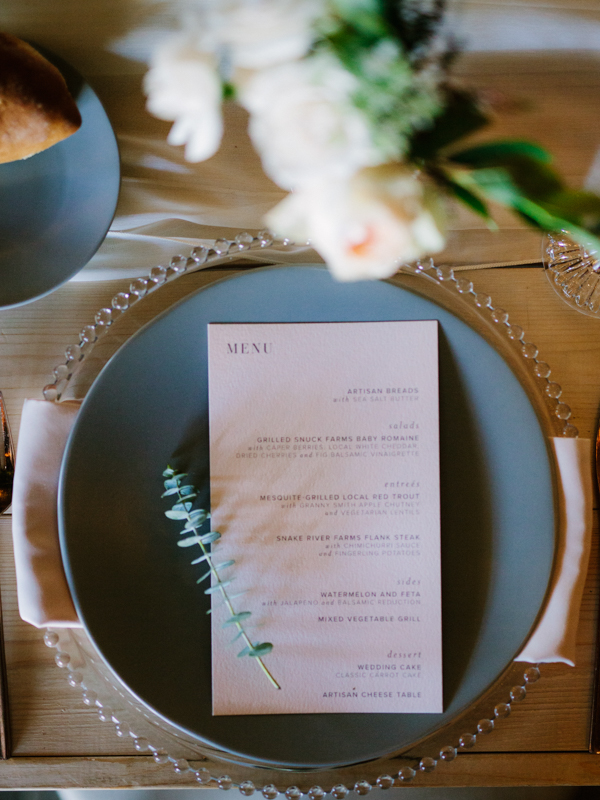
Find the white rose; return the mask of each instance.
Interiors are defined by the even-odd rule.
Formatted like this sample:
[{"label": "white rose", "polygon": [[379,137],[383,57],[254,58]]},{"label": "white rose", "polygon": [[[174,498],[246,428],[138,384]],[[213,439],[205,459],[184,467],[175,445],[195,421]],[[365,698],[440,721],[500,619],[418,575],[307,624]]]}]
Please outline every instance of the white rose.
[{"label": "white rose", "polygon": [[352,105],[351,97],[357,80],[332,57],[321,55],[274,67],[254,74],[240,88],[240,101],[251,114],[249,130],[253,142],[261,157],[265,171],[277,184],[286,189],[293,189],[320,178],[342,179],[349,176],[361,167],[380,163],[380,156],[375,150],[367,123],[361,112]]},{"label": "white rose", "polygon": [[168,143],[175,145],[186,145],[185,156],[188,161],[197,162],[211,157],[219,148],[223,127],[221,111],[222,87],[213,56],[198,50],[195,45],[195,39],[186,35],[171,36],[155,53],[151,68],[145,77],[144,88],[148,97],[147,110],[158,118],[175,122],[168,136]]},{"label": "white rose", "polygon": [[323,10],[323,0],[241,0],[213,0],[206,10],[206,25],[213,39],[226,49],[233,66],[245,69],[261,69],[280,63],[300,58],[308,52],[313,41],[312,23]]},{"label": "white rose", "polygon": [[438,199],[430,188],[425,188],[415,173],[400,165],[385,165],[380,167],[363,169],[347,181],[313,183],[290,195],[268,213],[266,222],[276,234],[301,241],[308,238],[327,263],[334,276],[343,281],[386,278],[395,273],[400,265],[441,250],[445,243],[441,210]]}]

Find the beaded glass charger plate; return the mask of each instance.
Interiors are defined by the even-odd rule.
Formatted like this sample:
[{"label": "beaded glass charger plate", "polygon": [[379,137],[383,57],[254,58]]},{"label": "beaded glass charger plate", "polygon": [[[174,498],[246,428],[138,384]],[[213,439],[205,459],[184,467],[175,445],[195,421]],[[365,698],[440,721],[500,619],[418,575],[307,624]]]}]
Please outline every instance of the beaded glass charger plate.
[{"label": "beaded glass charger plate", "polygon": [[81,128],[71,136],[48,149],[27,159],[0,165],[0,308],[24,304],[51,292],[69,279],[89,261],[104,239],[115,213],[120,183],[120,164],[117,144],[111,125],[98,97],[82,76],[62,60],[43,49],[37,48],[61,71],[76,102],[82,118]]},{"label": "beaded glass charger plate", "polygon": [[[441,728],[481,697],[506,671],[530,635],[544,605],[555,553],[556,485],[547,437],[577,434],[561,417],[568,408],[552,397],[561,391],[547,377],[550,371],[505,312],[475,294],[467,280],[462,290],[453,276],[432,268],[385,283],[338,284],[319,266],[256,269],[212,284],[177,303],[127,341],[102,371],[86,396],[64,456],[59,495],[59,521],[66,572],[80,618],[97,651],[126,688],[144,705],[181,732],[234,762],[290,769],[323,769],[358,763],[403,751]],[[368,321],[438,319],[440,324],[440,363],[444,697],[443,714],[333,714],[215,717],[211,714],[210,616],[185,551],[176,547],[161,499],[163,468],[175,455],[208,491],[206,325],[210,322]]]}]

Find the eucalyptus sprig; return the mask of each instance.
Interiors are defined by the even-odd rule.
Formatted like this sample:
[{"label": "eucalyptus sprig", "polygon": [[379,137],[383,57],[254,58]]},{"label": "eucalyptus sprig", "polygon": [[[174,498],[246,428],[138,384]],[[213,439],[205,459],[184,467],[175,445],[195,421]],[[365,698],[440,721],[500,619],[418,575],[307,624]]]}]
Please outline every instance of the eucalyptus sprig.
[{"label": "eucalyptus sprig", "polygon": [[[223,624],[222,628],[235,627],[238,631],[232,642],[241,638],[246,646],[238,653],[238,657],[249,656],[255,659],[273,686],[277,689],[281,688],[261,659],[274,649],[271,643],[253,643],[245,631],[244,624],[251,616],[251,611],[235,611],[232,600],[239,595],[230,595],[226,589],[233,581],[232,577],[222,579],[221,572],[232,567],[236,561],[232,559],[219,563],[215,563],[212,551],[208,548],[222,537],[216,530],[200,534],[200,529],[205,521],[211,517],[208,511],[199,508],[193,509],[194,502],[197,497],[197,491],[191,483],[185,482],[187,475],[169,467],[163,473],[165,491],[161,497],[174,497],[176,502],[165,514],[169,519],[186,522],[180,534],[191,534],[177,543],[182,548],[198,545],[202,551],[202,556],[190,562],[194,565],[205,562],[209,570],[196,581],[200,583],[212,576],[212,585],[203,591],[207,595],[220,594],[230,616]],[[210,608],[206,613],[212,613]]]}]

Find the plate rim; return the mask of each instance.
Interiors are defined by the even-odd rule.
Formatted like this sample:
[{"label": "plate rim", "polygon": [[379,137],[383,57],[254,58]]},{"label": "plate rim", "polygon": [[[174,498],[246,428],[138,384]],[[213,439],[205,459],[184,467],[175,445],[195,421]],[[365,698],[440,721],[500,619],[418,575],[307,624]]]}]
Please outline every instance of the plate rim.
[{"label": "plate rim", "polygon": [[[118,674],[105,657],[80,613],[81,607],[72,583],[72,577],[67,550],[64,517],[64,502],[66,475],[70,451],[83,415],[78,414],[68,439],[61,465],[58,494],[60,543],[68,581],[73,595],[73,599],[85,632],[102,658],[103,663],[120,684],[140,702],[168,724],[205,746],[223,754],[227,760],[238,764],[251,763],[255,766],[290,771],[341,769],[402,754],[433,737],[438,736],[458,721],[493,691],[517,663],[515,659],[530,639],[546,609],[550,595],[558,557],[557,548],[559,525],[558,500],[558,470],[555,456],[550,443],[552,436],[541,412],[542,401],[538,394],[539,405],[532,402],[530,393],[510,362],[484,333],[443,303],[409,286],[399,285],[392,280],[378,281],[404,291],[417,294],[455,317],[485,341],[500,357],[514,376],[525,394],[538,422],[543,439],[550,471],[554,521],[552,562],[544,595],[534,620],[523,641],[499,673],[474,697],[458,709],[451,717],[399,749],[351,762],[321,763],[304,767],[282,765],[279,761],[253,757],[232,749],[223,750],[222,745],[187,728],[182,724],[174,721],[135,692]],[[255,267],[233,274],[218,277],[210,282],[194,289],[170,305],[144,324],[121,344],[104,365],[87,391],[80,410],[84,408],[97,381],[119,353],[148,329],[179,306],[216,285],[260,272],[287,270],[310,269],[327,272],[326,266],[319,264],[293,264]],[[334,717],[345,715],[322,711],[322,715]],[[374,711],[366,716],[378,716]]]}]

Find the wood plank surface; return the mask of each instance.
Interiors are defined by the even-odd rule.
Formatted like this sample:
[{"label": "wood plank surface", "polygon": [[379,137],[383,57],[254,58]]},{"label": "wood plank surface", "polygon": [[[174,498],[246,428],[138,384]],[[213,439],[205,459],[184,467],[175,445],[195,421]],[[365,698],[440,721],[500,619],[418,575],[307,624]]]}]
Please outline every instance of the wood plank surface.
[{"label": "wood plank surface", "polygon": [[[86,707],[53,661],[54,652],[43,645],[41,633],[18,619],[9,515],[0,519],[0,580],[4,617],[14,757],[0,766],[0,788],[163,786],[190,785],[190,777],[176,776],[170,766],[158,766],[147,756],[134,755],[131,741],[117,738],[111,723],[100,723],[95,710]],[[481,737],[473,752],[463,753],[451,764],[441,764],[433,774],[415,778],[414,786],[600,785],[600,758],[586,754],[590,710],[593,648],[596,636],[600,565],[598,528],[596,524],[591,562],[582,605],[577,648],[577,666],[543,665],[542,679],[531,687],[526,700],[487,737]],[[499,109],[492,135],[533,137],[556,152],[557,162],[574,185],[583,182],[600,146],[600,58],[575,54],[471,55],[465,57],[462,75],[494,93]],[[535,342],[573,412],[572,420],[583,436],[594,436],[600,412],[600,322],[571,311],[555,294],[540,268],[472,271],[468,274],[477,290],[486,292],[525,330],[527,340]],[[24,398],[41,396],[41,388],[52,380],[52,370],[61,360],[66,346],[77,342],[79,330],[129,282],[67,284],[49,296],[24,307],[0,311],[0,382],[16,438]],[[495,237],[475,219],[457,212],[451,221],[456,233],[446,261],[460,263],[509,260],[515,254],[539,256],[539,238],[505,215],[498,216],[505,233]],[[115,74],[98,73],[97,87],[112,116],[131,137],[143,128],[138,73],[125,77]],[[193,289],[229,272],[217,270],[189,276],[165,287],[129,312],[111,335],[111,343],[118,344],[159,311]],[[239,152],[232,138],[224,153],[239,160],[241,184],[255,194],[256,207],[276,201],[279,191],[260,177],[256,159]],[[596,1],[536,0],[536,6],[567,10],[595,20],[600,12]],[[350,784],[365,768],[343,771],[336,779]],[[24,29],[42,31],[29,12],[20,17]],[[89,374],[110,348],[108,340],[85,371]],[[488,1],[492,6],[530,5],[518,0]],[[163,138],[167,126],[156,121],[155,135]],[[59,23],[50,31],[60,46],[61,31]],[[207,173],[217,187],[219,169]],[[86,55],[72,43],[74,57]],[[249,224],[251,214],[238,225]]]}]

